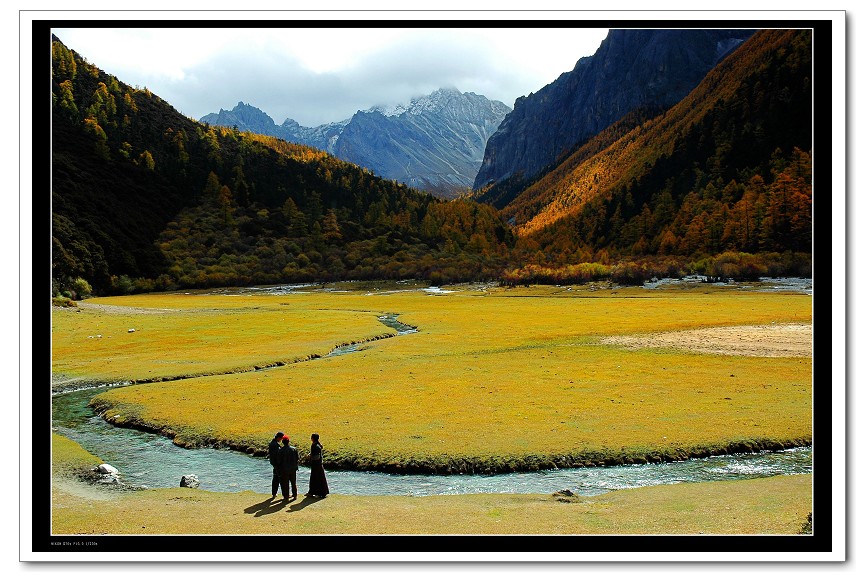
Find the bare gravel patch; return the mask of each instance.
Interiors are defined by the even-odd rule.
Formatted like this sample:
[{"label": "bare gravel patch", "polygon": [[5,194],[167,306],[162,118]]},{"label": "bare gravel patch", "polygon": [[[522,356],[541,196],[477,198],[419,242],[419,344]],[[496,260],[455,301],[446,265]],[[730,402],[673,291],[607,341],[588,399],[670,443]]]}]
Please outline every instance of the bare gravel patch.
[{"label": "bare gravel patch", "polygon": [[673,348],[702,353],[748,356],[753,357],[812,357],[812,324],[780,324],[778,325],[763,325],[716,327],[654,334],[619,336],[609,336],[600,339],[601,343],[619,345],[634,349],[649,348]]}]

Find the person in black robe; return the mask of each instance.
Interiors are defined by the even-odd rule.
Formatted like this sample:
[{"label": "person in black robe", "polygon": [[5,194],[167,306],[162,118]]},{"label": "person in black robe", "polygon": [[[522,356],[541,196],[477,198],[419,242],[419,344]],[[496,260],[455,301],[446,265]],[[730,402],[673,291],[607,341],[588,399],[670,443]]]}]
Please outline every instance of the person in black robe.
[{"label": "person in black robe", "polygon": [[[286,435],[282,437],[283,448],[279,452],[281,483],[283,497],[286,501],[297,498],[297,485],[296,481],[298,466],[298,449],[290,445],[290,437]],[[289,489],[292,495],[289,498]]]},{"label": "person in black robe", "polygon": [[284,435],[281,431],[276,433],[276,434],[268,446],[268,457],[273,469],[272,488],[272,497],[276,497],[281,482],[279,457],[280,459],[280,447],[279,443]]},{"label": "person in black robe", "polygon": [[311,437],[312,442],[310,454],[310,479],[309,490],[306,496],[310,496],[322,498],[329,494],[329,490],[323,467],[323,447],[319,441],[319,434],[312,434]]}]

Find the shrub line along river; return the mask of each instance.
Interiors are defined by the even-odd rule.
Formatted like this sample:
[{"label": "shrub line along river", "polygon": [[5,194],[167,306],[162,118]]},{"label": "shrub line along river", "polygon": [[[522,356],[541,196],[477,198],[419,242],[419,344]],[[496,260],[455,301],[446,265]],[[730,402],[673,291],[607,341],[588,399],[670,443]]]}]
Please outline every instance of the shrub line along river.
[{"label": "shrub line along river", "polygon": [[[508,473],[489,475],[398,475],[374,472],[329,470],[328,477],[332,492],[359,495],[417,495],[488,493],[551,493],[565,488],[581,495],[596,495],[619,489],[686,482],[720,481],[808,473],[812,471],[812,447],[798,447],[793,449],[724,455],[665,463],[654,463]],[[56,432],[77,442],[90,452],[117,468],[124,484],[145,488],[178,486],[181,475],[194,474],[201,480],[201,488],[216,491],[240,491],[269,492],[272,473],[268,460],[224,448],[185,449],[177,446],[167,437],[136,430],[115,427],[94,413],[89,403],[93,396],[126,383],[87,385],[52,395],[52,425]],[[396,330],[398,335],[417,333],[416,328],[398,321],[396,314],[388,314],[378,318],[381,323]],[[350,344],[337,347],[324,357],[333,357],[356,351],[360,344]],[[297,474],[301,490],[309,477],[309,470],[302,466]]]}]

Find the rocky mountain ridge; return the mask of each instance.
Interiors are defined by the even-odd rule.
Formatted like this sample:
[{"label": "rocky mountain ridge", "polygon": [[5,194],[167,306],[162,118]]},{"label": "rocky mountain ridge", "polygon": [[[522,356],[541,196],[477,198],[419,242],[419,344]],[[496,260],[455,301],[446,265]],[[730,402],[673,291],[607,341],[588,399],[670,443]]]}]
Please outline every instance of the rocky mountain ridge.
[{"label": "rocky mountain ridge", "polygon": [[313,127],[304,127],[292,119],[287,119],[280,125],[260,109],[241,102],[232,110],[205,115],[200,121],[208,124],[232,127],[318,148],[349,162],[360,165],[379,175],[446,197],[469,189],[480,166],[487,141],[510,110],[505,104],[470,92],[462,93],[454,88],[441,88],[428,95],[415,98],[408,103],[389,107],[377,106],[358,112],[349,119]]},{"label": "rocky mountain ridge", "polygon": [[667,108],[684,98],[723,57],[754,33],[749,30],[611,30],[594,55],[580,59],[574,68],[535,93],[517,99],[513,111],[507,115],[487,144],[484,159],[473,186],[479,189],[515,176],[528,180],[582,143],[633,111],[643,108]]}]

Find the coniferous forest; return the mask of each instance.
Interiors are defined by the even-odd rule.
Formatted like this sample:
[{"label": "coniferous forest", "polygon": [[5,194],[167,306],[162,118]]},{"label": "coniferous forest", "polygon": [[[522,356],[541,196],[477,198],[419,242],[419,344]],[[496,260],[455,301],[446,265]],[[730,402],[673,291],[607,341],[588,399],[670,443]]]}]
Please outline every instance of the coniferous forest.
[{"label": "coniferous forest", "polygon": [[52,273],[55,294],[124,293],[181,288],[337,280],[418,278],[437,283],[464,281],[541,282],[565,283],[603,278],[636,283],[653,276],[701,273],[716,277],[751,278],[768,275],[810,275],[812,237],[811,116],[811,32],[768,30],[759,31],[714,68],[684,100],[666,111],[636,111],[562,155],[558,162],[528,182],[513,178],[454,201],[441,200],[338,159],[322,151],[273,138],[200,123],[183,115],[146,88],[128,86],[52,37]]},{"label": "coniferous forest", "polygon": [[103,72],[54,39],[53,46],[53,172],[53,272],[61,288],[82,277],[98,292],[124,292],[156,289],[342,279],[423,278],[449,281],[497,276],[515,239],[493,207],[468,200],[444,202],[308,147],[287,143],[275,138],[204,125],[185,117],[145,88],[132,88]]}]

